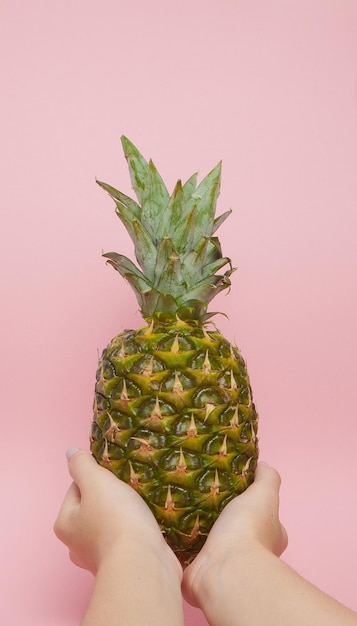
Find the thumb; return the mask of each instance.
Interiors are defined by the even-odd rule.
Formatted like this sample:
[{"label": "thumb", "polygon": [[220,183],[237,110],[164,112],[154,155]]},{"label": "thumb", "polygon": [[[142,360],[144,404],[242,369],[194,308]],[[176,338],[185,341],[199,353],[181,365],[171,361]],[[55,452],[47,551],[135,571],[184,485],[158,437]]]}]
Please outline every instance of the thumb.
[{"label": "thumb", "polygon": [[277,493],[279,493],[281,483],[281,479],[280,475],[277,470],[267,464],[267,463],[259,462],[256,470],[254,483],[259,484],[263,484],[267,488],[271,489]]},{"label": "thumb", "polygon": [[93,479],[93,475],[95,471],[99,467],[94,458],[90,453],[82,449],[74,448],[69,448],[66,453],[68,464],[69,472],[73,480],[78,486],[80,489]]}]

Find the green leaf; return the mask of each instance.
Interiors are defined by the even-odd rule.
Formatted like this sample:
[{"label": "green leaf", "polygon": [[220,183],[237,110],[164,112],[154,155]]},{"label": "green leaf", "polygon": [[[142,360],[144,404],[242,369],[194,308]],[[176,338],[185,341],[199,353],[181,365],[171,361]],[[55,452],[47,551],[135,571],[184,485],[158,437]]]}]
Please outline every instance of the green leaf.
[{"label": "green leaf", "polygon": [[186,218],[186,219],[179,224],[173,234],[173,239],[175,243],[176,248],[178,252],[181,256],[187,256],[191,252],[193,245],[195,233],[195,229],[197,210],[195,205],[190,213]]},{"label": "green leaf", "polygon": [[138,221],[127,208],[125,205],[116,202],[116,215],[120,218],[124,225],[134,244],[136,244],[136,232],[134,228],[134,221]]},{"label": "green leaf", "polygon": [[138,220],[133,220],[133,227],[135,246],[135,256],[140,266],[144,271],[145,275],[151,280],[152,280],[156,263],[157,250],[151,237],[147,230],[144,227]]},{"label": "green leaf", "polygon": [[220,242],[218,238],[216,237],[210,237],[210,238],[207,250],[207,263],[210,263],[222,257],[222,252]]},{"label": "green leaf", "polygon": [[157,249],[157,255],[155,268],[153,282],[154,288],[159,286],[162,275],[166,270],[170,257],[174,254],[177,258],[177,254],[173,247],[172,240],[168,237],[164,237],[160,243]]},{"label": "green leaf", "polygon": [[192,197],[195,198],[199,198],[197,205],[196,230],[194,244],[199,241],[202,237],[209,237],[212,235],[214,228],[214,217],[216,208],[216,204],[220,188],[219,188],[221,172],[221,164],[218,164],[206,177],[199,186]]},{"label": "green leaf", "polygon": [[177,311],[177,303],[174,297],[170,293],[164,294],[160,294],[157,303],[155,313],[163,313],[167,315],[170,314],[170,317],[174,316]]},{"label": "green leaf", "polygon": [[157,239],[158,241],[167,236],[171,238],[176,249],[178,249],[178,243],[181,241],[187,226],[187,208],[185,202],[181,180],[178,180],[171,196],[162,214],[160,222],[158,226],[157,235]]},{"label": "green leaf", "polygon": [[104,258],[108,259],[107,263],[116,269],[125,279],[128,274],[134,275],[140,282],[142,290],[145,290],[151,287],[151,286],[144,274],[140,271],[130,259],[123,255],[121,255],[115,252],[110,252],[103,254]]},{"label": "green leaf", "polygon": [[207,280],[201,281],[189,290],[178,299],[178,303],[182,306],[188,301],[193,300],[198,300],[202,302],[207,304],[216,294],[216,290],[214,282],[210,280],[206,279]]},{"label": "green leaf", "polygon": [[186,283],[188,287],[195,285],[202,276],[202,272],[203,268],[206,264],[207,248],[209,244],[209,238],[202,238],[199,243],[185,258],[182,264],[182,272]]},{"label": "green leaf", "polygon": [[149,167],[148,163],[130,140],[123,135],[121,139],[125,157],[127,159],[132,185],[140,203],[141,203],[145,187]]},{"label": "green leaf", "polygon": [[170,196],[161,176],[152,161],[150,159],[148,170],[148,174],[145,183],[145,187],[142,194],[141,215],[141,220],[146,229],[151,233],[153,239],[157,242],[157,233],[160,223],[163,219],[163,213],[168,204]]},{"label": "green leaf", "polygon": [[214,227],[212,233],[212,234],[216,232],[221,225],[229,216],[232,212],[232,209],[230,209],[224,213],[220,216],[215,219],[214,222]]},{"label": "green leaf", "polygon": [[153,317],[162,319],[167,318],[174,318],[177,311],[177,305],[175,299],[169,294],[160,294],[155,288],[142,294],[142,299],[141,310],[144,318],[148,318]]},{"label": "green leaf", "polygon": [[206,265],[203,269],[203,276],[205,277],[214,276],[217,271],[226,265],[229,264],[231,265],[231,260],[227,257],[222,258],[222,257],[215,261]]},{"label": "green leaf", "polygon": [[156,289],[152,289],[148,291],[141,294],[141,301],[140,305],[142,314],[144,318],[152,316],[155,312],[157,308],[157,303],[159,298],[159,294]]},{"label": "green leaf", "polygon": [[177,313],[178,317],[182,320],[200,320],[203,322],[207,317],[206,311],[207,305],[199,300],[185,300],[181,306],[179,306]]},{"label": "green leaf", "polygon": [[187,286],[182,273],[181,262],[179,257],[174,249],[173,249],[171,240],[167,238],[160,244],[159,249],[158,257],[161,256],[155,275],[155,285],[160,293],[166,294],[170,294],[174,297],[181,292],[186,290]]},{"label": "green leaf", "polygon": [[185,202],[181,180],[178,180],[176,184],[173,192],[170,198],[168,203],[164,214],[160,231],[158,231],[162,233],[162,236],[168,236],[172,237],[177,225],[185,212]]},{"label": "green leaf", "polygon": [[196,188],[197,182],[197,173],[194,173],[186,182],[183,186],[183,192],[185,201],[187,201],[190,199]]},{"label": "green leaf", "polygon": [[102,256],[108,259],[107,263],[109,264],[120,273],[123,278],[127,280],[134,292],[140,307],[142,308],[143,304],[143,299],[146,293],[151,290],[151,286],[144,275],[138,269],[127,257],[118,254],[114,252],[108,252]]},{"label": "green leaf", "polygon": [[101,181],[96,180],[97,184],[109,193],[110,197],[114,200],[117,205],[124,205],[131,213],[135,217],[139,220],[141,211],[140,206],[132,199],[110,185]]},{"label": "green leaf", "polygon": [[213,185],[220,185],[222,163],[220,162],[211,170],[201,182],[194,193],[193,192],[192,197],[196,199],[200,199],[204,197],[209,189],[211,189]]},{"label": "green leaf", "polygon": [[198,283],[190,290],[185,293],[184,297],[180,297],[179,303],[183,305],[186,300],[199,300],[208,303],[221,291],[228,288],[231,284],[229,277],[232,271],[228,271],[222,276],[212,276],[203,280]]}]

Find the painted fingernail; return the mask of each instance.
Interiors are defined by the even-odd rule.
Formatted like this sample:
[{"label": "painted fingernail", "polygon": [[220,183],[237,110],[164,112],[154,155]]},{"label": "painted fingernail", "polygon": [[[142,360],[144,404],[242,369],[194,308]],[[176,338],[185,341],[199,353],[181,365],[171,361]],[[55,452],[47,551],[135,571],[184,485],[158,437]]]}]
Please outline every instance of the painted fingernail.
[{"label": "painted fingernail", "polygon": [[66,454],[67,460],[68,460],[80,449],[76,447],[71,447],[67,449]]}]

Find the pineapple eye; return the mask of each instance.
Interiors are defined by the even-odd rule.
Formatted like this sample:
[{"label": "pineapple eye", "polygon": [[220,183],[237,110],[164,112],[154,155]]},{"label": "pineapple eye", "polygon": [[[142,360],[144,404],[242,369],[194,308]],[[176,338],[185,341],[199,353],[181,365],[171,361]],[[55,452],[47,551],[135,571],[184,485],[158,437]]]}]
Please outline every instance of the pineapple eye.
[{"label": "pineapple eye", "polygon": [[208,355],[206,351],[199,351],[191,361],[191,368],[199,370],[209,371],[212,370],[220,370],[220,365],[215,357],[211,355]]},{"label": "pineapple eye", "polygon": [[110,443],[105,439],[103,439],[99,448],[98,449],[98,458],[103,459],[106,453],[111,461],[119,460],[125,458],[125,452],[123,448],[117,445]]},{"label": "pineapple eye", "polygon": [[209,387],[205,388],[200,388],[194,396],[193,401],[194,406],[198,408],[205,408],[207,404],[211,404],[216,405],[223,404],[229,400],[229,396],[224,389],[219,388],[215,387]]},{"label": "pineapple eye", "polygon": [[132,372],[149,376],[153,374],[166,369],[164,364],[159,359],[154,357],[149,354],[145,354],[134,363],[131,369]]},{"label": "pineapple eye", "polygon": [[[174,450],[163,456],[160,460],[159,464],[161,469],[165,471],[174,471],[180,463],[181,458],[180,451]],[[195,470],[200,469],[201,465],[200,458],[195,454],[189,452],[185,450],[184,455],[184,461],[186,465],[187,470]]]},{"label": "pineapple eye", "polygon": [[95,400],[96,398],[96,406],[97,410],[101,411],[105,411],[109,409],[110,407],[110,401],[100,393],[96,393]]},{"label": "pineapple eye", "polygon": [[239,403],[245,405],[250,405],[251,400],[251,396],[249,388],[247,386],[243,386],[240,390],[239,395]]},{"label": "pineapple eye", "polygon": [[[193,497],[187,490],[178,486],[171,486],[171,495],[174,505],[176,509],[187,507],[194,504]],[[152,500],[154,504],[161,507],[165,508],[168,492],[168,486],[162,486],[157,488],[153,494]]]},{"label": "pineapple eye", "polygon": [[[187,437],[187,433],[189,432],[192,427],[192,414],[181,414],[178,419],[173,423],[172,427],[174,435],[182,437]],[[195,422],[195,428],[198,435],[208,433],[210,432],[210,427],[208,424],[204,424],[201,420],[197,419]]]},{"label": "pineapple eye", "polygon": [[[179,371],[179,382],[182,386],[184,390],[190,389],[196,386],[195,382],[192,378],[185,374]],[[162,385],[162,391],[170,392],[174,390],[177,383],[177,379],[174,372]]]},{"label": "pineapple eye", "polygon": [[111,379],[115,377],[116,377],[116,373],[114,365],[110,361],[106,359],[101,362],[101,366],[99,368],[98,366],[97,375],[97,380],[99,380],[101,376],[105,379]]},{"label": "pineapple eye", "polygon": [[133,382],[127,379],[123,379],[113,390],[111,394],[111,399],[114,401],[118,400],[122,400],[125,398],[128,400],[139,397],[142,393],[139,386],[134,384]]},{"label": "pineapple eye", "polygon": [[[144,401],[141,405],[139,411],[139,415],[140,419],[145,419],[151,417],[153,412],[156,407],[156,398],[152,398]],[[168,402],[164,402],[159,400],[159,408],[162,416],[174,415],[176,411],[174,407],[170,404]]]},{"label": "pineapple eye", "polygon": [[211,493],[212,487],[216,486],[220,491],[229,491],[232,487],[232,482],[228,474],[225,472],[220,471],[218,475],[218,483],[217,480],[217,475],[216,470],[211,469],[204,472],[200,477],[197,482],[198,489],[203,493]]},{"label": "pineapple eye", "polygon": [[222,450],[222,444],[226,445],[227,449],[227,453],[235,452],[236,448],[234,443],[228,439],[225,440],[223,436],[220,433],[210,438],[204,445],[203,448],[203,452],[208,455],[213,456],[220,454]]},{"label": "pineapple eye", "polygon": [[165,339],[158,343],[157,348],[158,350],[167,351],[179,350],[180,352],[189,351],[195,349],[194,343],[189,337],[178,333],[173,335],[168,335]]},{"label": "pineapple eye", "polygon": [[240,476],[246,472],[249,466],[249,470],[254,470],[256,464],[256,460],[253,460],[251,456],[247,454],[241,453],[234,458],[232,462],[231,467],[232,473],[237,474],[235,475]]},{"label": "pineapple eye", "polygon": [[[141,485],[152,481],[155,475],[154,469],[145,464],[133,461],[131,463],[127,462],[121,472],[120,478],[125,482],[130,483],[130,477],[133,469],[138,476],[140,486]],[[133,467],[131,471],[130,465]]]},{"label": "pineapple eye", "polygon": [[[132,416],[117,412],[112,411],[111,416],[114,421],[120,430],[120,431],[132,429],[135,425],[135,420]],[[102,427],[104,431],[110,428],[111,424],[109,416],[104,420]]]}]

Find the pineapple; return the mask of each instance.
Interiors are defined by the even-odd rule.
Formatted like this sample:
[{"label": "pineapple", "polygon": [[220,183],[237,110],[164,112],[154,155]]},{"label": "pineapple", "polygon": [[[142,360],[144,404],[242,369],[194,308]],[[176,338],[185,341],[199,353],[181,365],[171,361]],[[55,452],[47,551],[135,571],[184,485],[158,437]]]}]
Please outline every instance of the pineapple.
[{"label": "pineapple", "polygon": [[230,259],[222,256],[219,240],[214,234],[231,211],[214,218],[221,177],[220,163],[197,185],[197,174],[193,175],[183,186],[179,179],[171,196],[152,161],[147,162],[126,136],[121,138],[138,203],[104,182],[96,181],[115,201],[117,214],[133,239],[138,267],[126,257],[114,252],[103,254],[107,261],[129,282],[135,293],[146,325],[136,330],[125,330],[115,337],[103,352],[97,370],[91,441],[91,450],[98,463],[132,486],[145,500],[155,516],[167,541],[183,564],[189,563],[203,546],[210,529],[225,505],[248,487],[253,480],[258,457],[257,430],[258,416],[253,402],[246,365],[237,347],[232,345],[209,320],[214,314],[207,311],[208,304],[216,294],[229,287],[232,268]]}]

